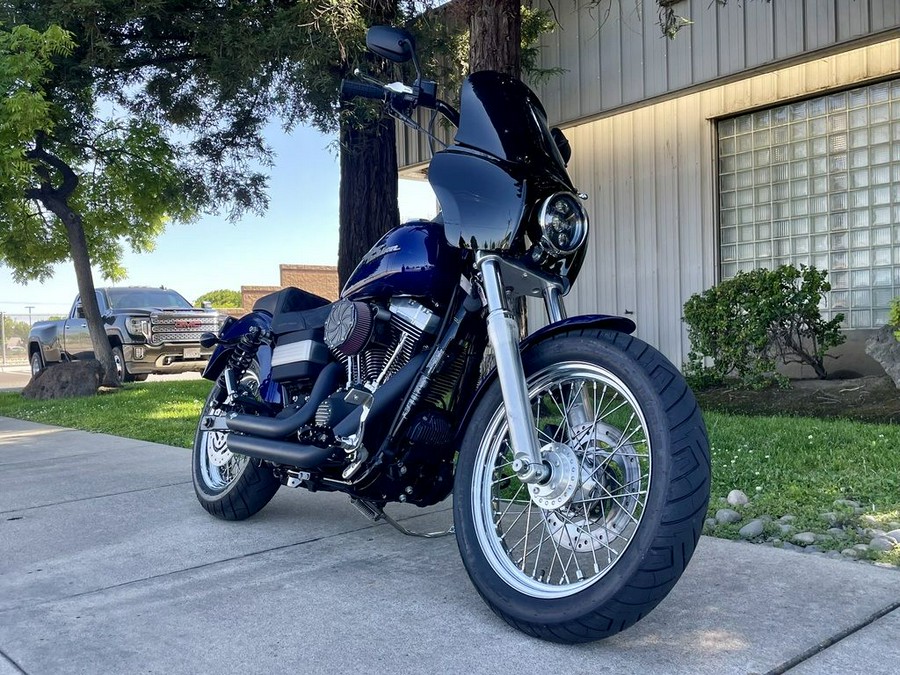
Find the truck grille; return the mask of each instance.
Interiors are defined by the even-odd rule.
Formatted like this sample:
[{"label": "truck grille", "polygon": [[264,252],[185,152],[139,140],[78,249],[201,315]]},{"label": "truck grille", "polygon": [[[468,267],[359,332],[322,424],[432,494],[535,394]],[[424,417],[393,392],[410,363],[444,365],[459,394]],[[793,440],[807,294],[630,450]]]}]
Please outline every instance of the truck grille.
[{"label": "truck grille", "polygon": [[150,315],[150,344],[157,345],[165,343],[182,342],[198,342],[202,334],[206,332],[218,333],[221,318],[216,314],[202,313],[186,313],[164,312]]}]

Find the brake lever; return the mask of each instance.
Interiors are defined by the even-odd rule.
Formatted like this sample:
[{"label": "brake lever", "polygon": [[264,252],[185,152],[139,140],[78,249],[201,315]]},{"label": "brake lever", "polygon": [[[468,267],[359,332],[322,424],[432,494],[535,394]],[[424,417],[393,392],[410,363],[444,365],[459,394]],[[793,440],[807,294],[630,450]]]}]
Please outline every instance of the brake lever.
[{"label": "brake lever", "polygon": [[363,72],[357,67],[353,72],[353,76],[360,79],[365,82],[384,88],[386,85],[383,83]]}]

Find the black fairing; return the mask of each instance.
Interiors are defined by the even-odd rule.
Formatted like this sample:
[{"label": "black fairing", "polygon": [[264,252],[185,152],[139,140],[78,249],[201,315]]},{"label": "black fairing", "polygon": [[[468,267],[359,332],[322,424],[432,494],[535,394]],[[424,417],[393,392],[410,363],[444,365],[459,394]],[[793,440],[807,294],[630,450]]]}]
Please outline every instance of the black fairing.
[{"label": "black fairing", "polygon": [[[429,168],[429,179],[442,208],[446,238],[451,244],[460,248],[504,252],[523,257],[527,250],[526,233],[533,243],[541,239],[536,217],[541,201],[558,191],[575,192],[565,168],[565,164],[547,123],[545,110],[535,94],[522,81],[494,71],[481,71],[468,77],[461,88],[460,123],[454,146],[435,154]],[[583,246],[580,251],[550,265],[545,261],[540,265],[574,281],[585,254]],[[523,258],[522,263],[533,264],[529,259]]]}]

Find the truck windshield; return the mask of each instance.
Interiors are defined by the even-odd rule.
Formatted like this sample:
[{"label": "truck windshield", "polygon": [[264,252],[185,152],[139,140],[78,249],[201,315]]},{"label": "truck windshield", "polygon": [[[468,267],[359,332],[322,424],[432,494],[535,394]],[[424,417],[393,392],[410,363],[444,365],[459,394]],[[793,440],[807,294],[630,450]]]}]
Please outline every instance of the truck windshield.
[{"label": "truck windshield", "polygon": [[114,288],[107,291],[109,302],[113,309],[130,308],[180,308],[189,309],[193,306],[175,291],[165,289],[143,288]]}]

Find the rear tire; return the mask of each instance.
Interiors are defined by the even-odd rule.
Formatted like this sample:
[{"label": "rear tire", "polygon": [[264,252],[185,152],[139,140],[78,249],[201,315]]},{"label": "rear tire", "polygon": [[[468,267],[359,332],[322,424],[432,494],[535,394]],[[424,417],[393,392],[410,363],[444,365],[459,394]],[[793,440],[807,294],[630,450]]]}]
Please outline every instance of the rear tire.
[{"label": "rear tire", "polygon": [[35,379],[44,369],[43,359],[40,351],[34,351],[30,358],[30,366],[32,379]]},{"label": "rear tire", "polygon": [[499,381],[493,381],[470,420],[460,451],[454,497],[454,520],[460,553],[473,584],[492,610],[509,624],[533,636],[560,643],[586,642],[614,635],[642,618],[666,596],[683,572],[699,540],[709,498],[710,468],[706,429],[694,397],[678,370],[661,354],[638,339],[620,333],[594,329],[554,336],[526,350],[523,361],[544,461],[554,469],[546,485],[523,485],[509,466],[512,456]]},{"label": "rear tire", "polygon": [[[271,470],[257,460],[230,452],[227,447],[227,432],[203,430],[199,420],[192,455],[192,479],[198,501],[212,515],[224,520],[235,521],[249,518],[261,510],[274,496],[281,484]],[[216,400],[221,387],[217,383],[208,396],[201,415],[201,419],[208,414],[218,415],[225,414]],[[240,384],[244,385],[248,377],[256,376],[249,370]]]}]

